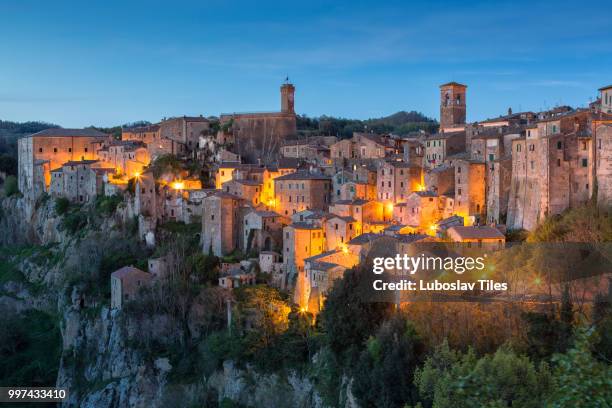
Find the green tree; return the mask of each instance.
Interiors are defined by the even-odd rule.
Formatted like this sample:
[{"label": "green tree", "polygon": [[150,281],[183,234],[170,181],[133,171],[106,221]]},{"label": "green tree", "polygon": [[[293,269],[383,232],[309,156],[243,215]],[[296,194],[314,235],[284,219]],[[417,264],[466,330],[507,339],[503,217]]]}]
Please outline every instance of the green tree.
[{"label": "green tree", "polygon": [[69,200],[64,197],[60,197],[55,200],[55,207],[54,205],[55,210],[58,215],[64,215],[68,211],[70,204]]},{"label": "green tree", "polygon": [[18,193],[19,193],[18,186],[17,178],[12,175],[10,175],[6,177],[4,184],[4,190],[5,196],[9,197]]},{"label": "green tree", "polygon": [[506,407],[538,408],[542,406],[542,402],[551,394],[552,382],[549,367],[545,363],[538,368],[525,356],[518,355],[507,347],[500,348],[495,354],[476,359],[471,351],[464,355],[455,354],[444,345],[437,349],[433,356],[428,358],[422,368],[418,369],[415,375],[415,383],[419,389],[424,406],[436,408]]},{"label": "green tree", "polygon": [[362,266],[345,271],[343,278],[336,280],[326,299],[325,306],[320,316],[320,320],[326,340],[333,352],[348,358],[357,357],[366,339],[371,335],[375,334],[381,322],[391,315],[393,305],[388,303],[369,302],[366,298],[368,292],[364,290],[368,283],[368,278],[372,273]]},{"label": "green tree", "polygon": [[374,407],[401,407],[408,403],[415,402],[416,393],[413,383],[413,374],[423,352],[423,345],[410,322],[402,315],[398,314],[382,324],[376,335],[368,339],[366,348],[362,352],[358,363],[353,374],[353,392],[363,406]]},{"label": "green tree", "polygon": [[554,372],[554,383],[556,387],[554,394],[549,398],[549,407],[568,407],[583,408],[609,407],[612,400],[612,365],[598,361],[592,355],[592,342],[597,339],[593,330],[579,329],[576,333],[574,346],[564,354],[557,354],[553,358],[556,368]]}]

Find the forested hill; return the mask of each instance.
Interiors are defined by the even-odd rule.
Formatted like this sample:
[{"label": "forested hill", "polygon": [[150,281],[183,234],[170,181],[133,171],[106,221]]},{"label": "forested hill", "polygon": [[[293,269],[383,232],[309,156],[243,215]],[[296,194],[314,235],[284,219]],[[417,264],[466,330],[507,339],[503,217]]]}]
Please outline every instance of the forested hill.
[{"label": "forested hill", "polygon": [[42,122],[35,121],[21,122],[16,122],[0,120],[0,170],[12,174],[16,174],[17,162],[17,139],[22,136],[38,132],[45,129],[59,127],[58,125]]},{"label": "forested hill", "polygon": [[352,136],[353,132],[372,131],[376,133],[392,133],[401,135],[416,131],[423,130],[429,133],[435,132],[438,127],[437,121],[418,112],[414,111],[401,111],[385,117],[363,120],[339,118],[324,115],[317,118],[311,118],[304,115],[298,115],[297,122],[298,131],[301,135],[318,134],[336,135],[342,138],[348,138]]}]

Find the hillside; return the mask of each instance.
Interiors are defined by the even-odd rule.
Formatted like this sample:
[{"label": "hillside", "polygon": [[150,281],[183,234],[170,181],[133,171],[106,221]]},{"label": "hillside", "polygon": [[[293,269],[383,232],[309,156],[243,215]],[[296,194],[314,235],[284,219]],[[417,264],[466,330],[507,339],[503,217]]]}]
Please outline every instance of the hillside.
[{"label": "hillside", "polygon": [[0,120],[0,170],[9,174],[16,174],[17,168],[17,139],[22,136],[38,132],[45,129],[59,127],[58,125],[38,121],[16,122]]},{"label": "hillside", "polygon": [[324,115],[317,118],[311,118],[304,115],[298,115],[297,122],[298,133],[302,135],[315,134],[313,133],[321,134],[336,135],[342,138],[348,138],[352,136],[353,132],[368,131],[372,131],[376,133],[393,133],[401,135],[421,130],[430,133],[435,132],[438,127],[437,121],[418,112],[414,111],[401,111],[388,116],[364,120],[354,119],[338,118]]}]

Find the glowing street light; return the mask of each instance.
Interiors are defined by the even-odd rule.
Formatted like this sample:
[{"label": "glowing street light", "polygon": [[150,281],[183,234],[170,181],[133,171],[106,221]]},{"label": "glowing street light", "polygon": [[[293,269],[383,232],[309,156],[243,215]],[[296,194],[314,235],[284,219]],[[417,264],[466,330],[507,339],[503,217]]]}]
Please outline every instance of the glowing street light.
[{"label": "glowing street light", "polygon": [[171,183],[172,188],[176,190],[180,190],[184,189],[184,182],[178,181]]}]

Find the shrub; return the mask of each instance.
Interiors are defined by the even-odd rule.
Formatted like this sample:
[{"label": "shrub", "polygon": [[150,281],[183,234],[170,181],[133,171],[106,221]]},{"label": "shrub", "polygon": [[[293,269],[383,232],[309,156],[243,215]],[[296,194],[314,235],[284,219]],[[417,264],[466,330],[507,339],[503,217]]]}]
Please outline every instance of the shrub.
[{"label": "shrub", "polygon": [[6,177],[4,184],[4,192],[7,197],[9,197],[18,193],[19,193],[18,186],[17,178],[12,175],[10,175]]},{"label": "shrub", "polygon": [[62,215],[66,214],[70,206],[70,203],[68,199],[64,197],[60,197],[55,200],[55,210],[58,215]]},{"label": "shrub", "polygon": [[80,211],[75,211],[66,215],[62,221],[62,225],[66,230],[72,234],[74,234],[86,226],[88,222],[88,219],[86,214]]},{"label": "shrub", "polygon": [[101,215],[107,216],[113,214],[118,206],[124,199],[119,195],[107,196],[100,195],[96,197],[95,207],[97,212]]}]

